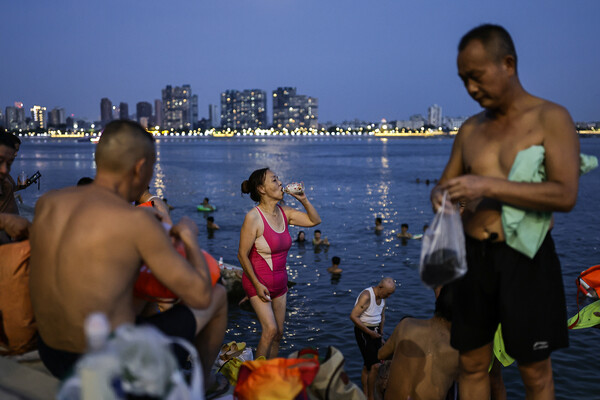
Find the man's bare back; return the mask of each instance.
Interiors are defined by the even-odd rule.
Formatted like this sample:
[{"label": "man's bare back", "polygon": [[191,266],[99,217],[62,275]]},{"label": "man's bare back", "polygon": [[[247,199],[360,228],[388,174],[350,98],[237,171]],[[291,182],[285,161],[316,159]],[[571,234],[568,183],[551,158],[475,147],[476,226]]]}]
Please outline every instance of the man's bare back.
[{"label": "man's bare back", "polygon": [[458,374],[458,352],[450,346],[450,339],[449,322],[437,317],[426,320],[411,318],[406,318],[397,325],[392,335],[378,352],[379,359],[388,359],[393,356],[385,396],[385,400],[408,399],[444,399],[448,391]]},{"label": "man's bare back", "polygon": [[191,220],[184,218],[170,230],[170,234],[181,239],[186,249],[188,260],[180,256],[172,245],[170,237],[150,209],[136,208],[131,204],[147,187],[152,176],[155,156],[153,143],[143,128],[133,123],[116,121],[109,135],[106,130],[96,150],[97,174],[93,183],[87,186],[73,187],[47,193],[37,203],[30,237],[31,243],[30,281],[32,302],[41,338],[45,344],[55,349],[81,353],[86,348],[83,328],[84,320],[89,313],[99,311],[106,314],[113,328],[125,322],[134,323],[133,287],[143,260],[158,280],[180,297],[188,307],[203,309],[209,306],[212,294],[210,277],[197,240],[198,228]]},{"label": "man's bare back", "polygon": [[145,210],[135,209],[123,199],[103,188],[92,185],[79,188],[71,188],[47,194],[37,203],[34,227],[31,236],[32,241],[31,274],[31,292],[41,334],[47,344],[58,349],[79,352],[85,351],[83,324],[85,316],[94,311],[104,311],[114,327],[125,322],[133,322],[135,318],[132,303],[131,287],[141,264],[136,241],[141,220],[149,218]]}]

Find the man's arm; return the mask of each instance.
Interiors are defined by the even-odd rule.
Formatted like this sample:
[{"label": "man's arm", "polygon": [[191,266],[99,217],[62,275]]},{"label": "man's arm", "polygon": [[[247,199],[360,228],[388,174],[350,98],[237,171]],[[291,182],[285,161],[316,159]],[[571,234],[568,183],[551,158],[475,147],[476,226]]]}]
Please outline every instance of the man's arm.
[{"label": "man's arm", "polygon": [[464,173],[464,165],[462,151],[462,144],[464,140],[464,137],[469,130],[470,125],[474,123],[469,120],[460,128],[453,143],[450,157],[447,164],[437,185],[432,189],[430,197],[434,211],[437,211],[442,202],[444,189],[442,185],[444,183],[450,179],[460,176]]},{"label": "man's arm", "polygon": [[29,235],[29,230],[31,223],[26,219],[15,214],[0,213],[0,230],[6,231],[9,236],[16,240],[27,238]]},{"label": "man's arm", "polygon": [[139,210],[137,217],[137,246],[141,257],[159,281],[176,294],[188,305],[194,308],[206,308],[210,304],[212,291],[210,275],[200,248],[197,242],[197,227],[190,219],[185,217],[177,224],[172,227],[170,234],[183,242],[186,252],[187,260],[178,253],[172,244],[171,239],[166,233],[162,225],[152,216],[143,210]]},{"label": "man's arm", "polygon": [[540,114],[540,129],[544,132],[545,164],[547,181],[540,183],[533,183],[511,182],[506,179],[471,175],[466,175],[451,179],[439,186],[443,189],[447,189],[453,200],[464,199],[468,201],[483,197],[491,198],[517,207],[543,211],[559,211],[568,212],[574,207],[577,196],[579,176],[579,142],[575,128],[570,116],[564,108],[554,104],[546,104]]},{"label": "man's arm", "polygon": [[400,321],[394,330],[394,331],[390,337],[378,351],[378,359],[382,360],[389,359],[392,357],[395,350],[396,345],[396,341],[400,335],[400,324],[402,324],[402,321]]},{"label": "man's arm", "polygon": [[385,306],[382,311],[380,324],[379,325],[379,332],[383,339],[384,332],[383,329],[384,329],[385,315]]},{"label": "man's arm", "polygon": [[360,315],[369,308],[370,301],[370,297],[368,291],[364,290],[360,295],[358,301],[352,310],[350,316],[350,318],[357,327],[361,330],[366,333],[373,338],[381,338],[381,335],[365,326],[360,319]]}]

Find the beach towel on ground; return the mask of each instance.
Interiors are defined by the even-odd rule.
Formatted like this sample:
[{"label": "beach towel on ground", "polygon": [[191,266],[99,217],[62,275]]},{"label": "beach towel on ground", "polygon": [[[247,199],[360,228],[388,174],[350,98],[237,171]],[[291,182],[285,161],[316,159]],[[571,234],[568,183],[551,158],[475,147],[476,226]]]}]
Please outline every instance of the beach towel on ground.
[{"label": "beach towel on ground", "polygon": [[0,346],[5,349],[0,354],[5,355],[13,355],[26,353],[36,347],[36,334],[37,330],[30,298],[29,283],[29,270],[30,242],[26,241],[0,245]]}]

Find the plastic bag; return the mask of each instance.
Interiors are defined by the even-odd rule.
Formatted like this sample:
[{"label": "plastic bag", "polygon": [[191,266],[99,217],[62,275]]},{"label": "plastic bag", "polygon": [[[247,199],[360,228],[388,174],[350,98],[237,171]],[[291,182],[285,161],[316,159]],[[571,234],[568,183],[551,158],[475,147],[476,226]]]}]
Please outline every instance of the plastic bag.
[{"label": "plastic bag", "polygon": [[[121,399],[128,395],[176,400],[199,400],[204,399],[203,381],[201,367],[195,348],[184,339],[166,336],[156,328],[149,326],[122,325],[115,331],[114,335],[101,350],[86,354],[76,363],[74,375],[64,381],[57,396],[59,400],[83,399],[87,393],[103,394],[101,398]],[[182,346],[190,355],[192,366],[190,387],[186,382],[170,349],[172,343]]]},{"label": "plastic bag", "polygon": [[467,271],[465,243],[463,228],[458,207],[450,202],[447,191],[444,191],[442,203],[429,227],[425,233],[423,239],[420,261],[420,276],[422,281],[431,288],[442,286],[463,276]]}]

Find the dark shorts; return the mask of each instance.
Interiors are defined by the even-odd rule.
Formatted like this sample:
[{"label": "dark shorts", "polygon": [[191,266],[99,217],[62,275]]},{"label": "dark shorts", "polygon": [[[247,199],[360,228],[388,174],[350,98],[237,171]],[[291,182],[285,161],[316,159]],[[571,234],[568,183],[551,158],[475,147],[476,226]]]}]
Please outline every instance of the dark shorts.
[{"label": "dark shorts", "polygon": [[[152,316],[147,318],[136,318],[136,325],[151,325],[157,328],[168,336],[173,336],[183,338],[193,343],[195,337],[196,321],[192,312],[188,307],[181,305],[177,305],[167,311]],[[70,372],[74,365],[82,354],[55,349],[45,344],[40,336],[38,342],[38,349],[41,359],[48,370],[55,376],[60,379],[64,379]],[[173,350],[178,360],[180,366],[185,367],[187,360],[187,353],[178,347],[174,347]]]},{"label": "dark shorts", "polygon": [[473,350],[492,342],[498,324],[502,323],[502,331],[507,353],[521,363],[537,362],[548,358],[553,350],[568,346],[567,318],[561,267],[549,232],[538,252],[532,260],[502,242],[479,241],[467,236],[466,245],[468,272],[464,277],[444,287],[439,296],[452,296],[452,312],[451,345],[461,352]]},{"label": "dark shorts", "polygon": [[[354,329],[355,335],[356,340],[364,361],[364,365],[369,372],[373,365],[377,364],[380,362],[377,356],[379,350],[382,346],[382,342],[381,338],[375,339],[368,335],[357,327],[355,325]],[[367,327],[370,329],[378,332],[379,327]]]}]

